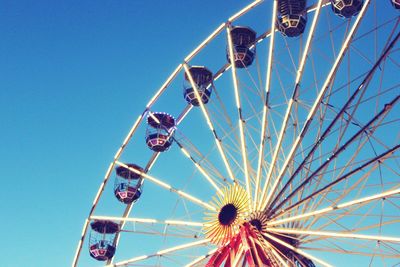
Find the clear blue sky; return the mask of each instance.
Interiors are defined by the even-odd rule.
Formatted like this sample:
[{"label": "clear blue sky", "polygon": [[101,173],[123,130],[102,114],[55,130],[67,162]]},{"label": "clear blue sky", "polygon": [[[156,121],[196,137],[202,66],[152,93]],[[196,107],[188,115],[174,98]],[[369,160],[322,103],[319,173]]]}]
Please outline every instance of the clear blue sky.
[{"label": "clear blue sky", "polygon": [[[219,24],[246,3],[231,0],[211,1],[129,1],[125,0],[91,1],[33,1],[25,0],[17,1],[1,0],[0,5],[0,162],[1,169],[0,211],[2,267],[31,267],[70,266],[83,223],[108,165],[132,122],[143,109],[150,97],[182,59]],[[87,253],[86,244],[83,253]]]},{"label": "clear blue sky", "polygon": [[[0,0],[0,157],[1,181],[0,192],[1,262],[0,267],[47,267],[70,266],[84,221],[87,216],[98,187],[110,162],[133,122],[142,111],[149,99],[186,55],[191,51],[223,21],[251,1],[224,0],[178,1],[155,0],[151,1],[120,0],[76,1],[22,0],[18,1]],[[82,253],[88,254],[86,241]]]}]

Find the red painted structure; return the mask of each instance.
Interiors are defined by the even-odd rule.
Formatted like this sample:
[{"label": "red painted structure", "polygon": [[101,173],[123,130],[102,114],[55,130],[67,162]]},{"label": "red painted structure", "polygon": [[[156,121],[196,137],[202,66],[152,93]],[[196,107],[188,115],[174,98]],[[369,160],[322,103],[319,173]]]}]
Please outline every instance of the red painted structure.
[{"label": "red painted structure", "polygon": [[[255,227],[248,223],[244,223],[241,227],[239,233],[231,239],[228,243],[217,250],[211,257],[205,267],[217,267],[221,266],[228,267],[234,266],[234,262],[238,260],[237,257],[241,257],[244,253],[244,260],[248,266],[276,266],[271,260],[271,258],[266,251],[270,251],[266,247],[267,245],[263,238]],[[239,252],[243,249],[243,253]]]}]

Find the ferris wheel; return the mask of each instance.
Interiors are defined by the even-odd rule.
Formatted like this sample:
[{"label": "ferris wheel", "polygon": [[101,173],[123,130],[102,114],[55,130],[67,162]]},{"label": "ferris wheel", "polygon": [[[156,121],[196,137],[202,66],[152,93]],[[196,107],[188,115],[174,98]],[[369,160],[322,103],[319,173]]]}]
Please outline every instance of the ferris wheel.
[{"label": "ferris wheel", "polygon": [[219,26],[181,62],[150,100],[133,124],[110,164],[83,227],[72,266],[184,266],[398,266],[400,262],[400,43],[400,0],[257,0],[245,7]]}]

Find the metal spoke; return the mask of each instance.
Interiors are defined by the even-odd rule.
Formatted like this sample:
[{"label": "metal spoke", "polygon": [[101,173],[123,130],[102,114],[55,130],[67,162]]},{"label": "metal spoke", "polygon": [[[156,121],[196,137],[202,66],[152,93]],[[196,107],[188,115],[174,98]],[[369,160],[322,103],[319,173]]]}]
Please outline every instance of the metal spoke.
[{"label": "metal spoke", "polygon": [[199,172],[203,175],[206,179],[214,188],[218,193],[222,194],[222,190],[218,186],[213,179],[198,162],[194,158],[194,157],[189,154],[188,150],[184,148],[184,146],[178,141],[174,138],[175,144],[176,142],[182,152],[187,158],[191,160],[191,161]]},{"label": "metal spoke", "polygon": [[301,255],[307,258],[314,260],[314,261],[319,263],[324,266],[328,267],[332,267],[333,266],[320,259],[307,253],[306,252],[291,245],[286,242],[285,242],[280,239],[266,233],[265,232],[264,236],[282,245],[287,248],[291,249],[292,251],[296,252]]},{"label": "metal spoke", "polygon": [[239,89],[238,81],[234,59],[234,52],[233,41],[231,35],[231,27],[229,24],[226,29],[227,33],[228,45],[230,58],[232,62],[231,65],[234,92],[238,114],[238,121],[240,137],[241,152],[242,156],[243,166],[245,178],[246,190],[250,201],[249,202],[250,208],[252,204],[251,201],[251,194],[250,179],[249,174],[247,157],[248,157],[245,139],[244,125],[245,121],[243,117],[241,99]]},{"label": "metal spoke", "polygon": [[367,203],[372,201],[386,198],[400,193],[400,188],[395,188],[397,189],[390,190],[377,194],[362,198],[357,199],[343,203],[331,206],[317,210],[282,219],[277,220],[273,220],[268,223],[269,226],[276,225],[280,225],[291,221],[302,220],[311,217],[317,216],[321,216],[327,213],[338,210],[343,209],[350,207],[354,205],[363,205]]},{"label": "metal spoke", "polygon": [[320,136],[315,144],[304,158],[300,165],[299,165],[271,203],[270,207],[273,207],[277,201],[277,200],[281,198],[283,193],[285,192],[289,185],[294,179],[305,165],[307,161],[313,154],[319,145],[320,145],[330,132],[335,124],[341,117],[346,111],[349,106],[358,94],[368,86],[368,84],[375,72],[379,67],[383,60],[386,58],[393,47],[396,44],[400,37],[400,32],[394,39],[385,50],[361,83],[349,98],[341,109],[336,115],[335,117]]},{"label": "metal spoke", "polygon": [[273,193],[276,189],[287,169],[296,152],[299,145],[303,139],[309,128],[314,117],[315,113],[319,107],[324,96],[329,87],[334,76],[342,60],[355,33],[359,26],[361,21],[365,14],[371,0],[366,0],[357,18],[348,34],[334,63],[318,95],[315,100],[313,105],[307,117],[307,119],[303,127],[292,146],[292,147],[273,185],[267,198],[264,202],[262,206],[263,211],[268,205]]},{"label": "metal spoke", "polygon": [[93,220],[105,220],[121,222],[145,223],[152,224],[158,224],[173,225],[190,226],[203,227],[204,223],[189,221],[169,220],[160,220],[145,218],[129,218],[123,217],[103,216],[91,216],[90,219]]},{"label": "metal spoke", "polygon": [[125,168],[139,175],[145,179],[171,192],[175,193],[184,198],[188,200],[209,210],[215,211],[217,209],[216,208],[205,202],[189,194],[184,192],[184,191],[177,189],[166,183],[139,170],[132,168],[125,164],[118,161],[116,161],[116,164]]},{"label": "metal spoke", "polygon": [[216,249],[214,249],[208,252],[208,253],[197,258],[191,262],[185,265],[185,267],[190,267],[194,266],[211,255],[212,255],[217,251],[217,247]]},{"label": "metal spoke", "polygon": [[299,229],[281,228],[268,228],[267,230],[271,232],[281,233],[288,234],[312,235],[313,235],[336,238],[348,238],[352,239],[371,240],[377,241],[394,242],[400,242],[400,238],[396,237],[387,236],[367,235],[359,234],[347,233],[339,232],[319,231],[303,230]]},{"label": "metal spoke", "polygon": [[[230,178],[234,181],[236,180],[229,163],[227,159],[226,155],[222,146],[222,142],[220,138],[219,138],[217,134],[214,126],[210,118],[210,116],[205,106],[202,102],[203,101],[199,101],[199,104],[203,114],[212,133],[219,152],[224,164]],[[197,85],[194,81],[187,64],[184,64],[185,73],[189,79],[191,85],[194,90],[197,99],[201,99],[198,89]]]},{"label": "metal spoke", "polygon": [[198,241],[197,241],[169,248],[161,250],[153,254],[147,255],[138,256],[124,261],[119,262],[109,265],[107,265],[107,267],[111,267],[126,266],[132,263],[148,259],[154,257],[162,256],[172,252],[174,252],[186,249],[193,247],[207,244],[210,241],[206,239]]},{"label": "metal spoke", "polygon": [[266,140],[266,136],[267,120],[269,108],[269,103],[270,85],[272,68],[272,64],[274,52],[275,39],[276,23],[276,19],[278,0],[274,0],[273,3],[272,15],[271,30],[269,48],[268,56],[267,69],[265,89],[265,99],[264,103],[262,120],[261,133],[261,141],[260,141],[258,158],[256,178],[255,186],[254,199],[254,209],[258,208],[258,196],[261,177],[262,169],[264,158],[264,153]]},{"label": "metal spoke", "polygon": [[[392,108],[400,98],[400,94],[392,100],[392,101],[385,105],[383,109],[375,116],[363,127],[355,134],[344,144],[330,155],[326,161],[320,166],[310,175],[298,186],[294,189],[291,192],[283,201],[281,201],[273,211],[274,212],[284,205],[287,201],[291,198],[315,176],[319,174],[320,171],[334,159],[339,156],[341,152],[342,152],[355,140],[362,134],[364,134],[367,129],[374,123],[379,119],[387,114]],[[384,157],[392,153],[398,149],[400,145],[395,146],[395,147],[380,155],[378,158]],[[375,161],[375,158],[367,163],[360,167],[361,169]],[[352,171],[351,174],[355,173],[355,171]],[[339,180],[346,179],[344,178]],[[348,177],[349,175],[345,176]],[[297,207],[297,202],[296,205]]]}]

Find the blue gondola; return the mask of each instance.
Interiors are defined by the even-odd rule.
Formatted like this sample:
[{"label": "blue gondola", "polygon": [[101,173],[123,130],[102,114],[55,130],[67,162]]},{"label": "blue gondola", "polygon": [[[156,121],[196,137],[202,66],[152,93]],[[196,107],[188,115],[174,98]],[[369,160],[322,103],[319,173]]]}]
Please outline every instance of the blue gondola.
[{"label": "blue gondola", "polygon": [[119,225],[111,221],[101,220],[96,220],[91,223],[92,229],[89,240],[89,250],[90,256],[99,261],[106,261],[110,259],[114,256],[116,249],[114,245],[115,235],[119,230]]},{"label": "blue gondola", "polygon": [[151,114],[153,115],[149,115],[147,119],[147,123],[148,125],[146,133],[146,142],[148,147],[152,150],[156,152],[163,152],[169,149],[173,142],[173,129],[175,126],[175,119],[170,115],[166,113],[159,112],[155,112]]},{"label": "blue gondola", "polygon": [[[212,86],[213,76],[212,72],[203,66],[191,66],[189,71],[193,80],[197,87],[198,93],[203,104],[207,104],[210,98],[212,91]],[[199,106],[200,104],[193,87],[187,74],[185,72],[184,93],[184,97],[186,101],[194,106]]]},{"label": "blue gondola", "polygon": [[[248,27],[236,26],[231,29],[231,35],[234,51],[233,50],[234,56],[234,60],[236,68],[243,68],[247,67],[251,65],[255,57],[255,48],[256,32]],[[226,54],[228,62],[231,62],[230,57],[229,47],[228,45]]]},{"label": "blue gondola", "polygon": [[347,18],[351,18],[352,16],[356,16],[360,11],[362,7],[363,3],[363,0],[331,0],[331,7],[334,13],[341,17]]},{"label": "blue gondola", "polygon": [[[127,204],[131,204],[137,201],[140,197],[142,193],[142,184],[141,175],[126,168],[122,166],[118,166],[116,169],[116,175],[114,187],[114,194],[117,199],[121,202]],[[135,164],[125,164],[129,167],[138,170],[141,172],[145,171],[141,167]]]},{"label": "blue gondola", "polygon": [[300,35],[304,32],[307,23],[306,0],[278,0],[278,17],[277,22],[279,31],[284,35],[290,37],[296,37]]}]

